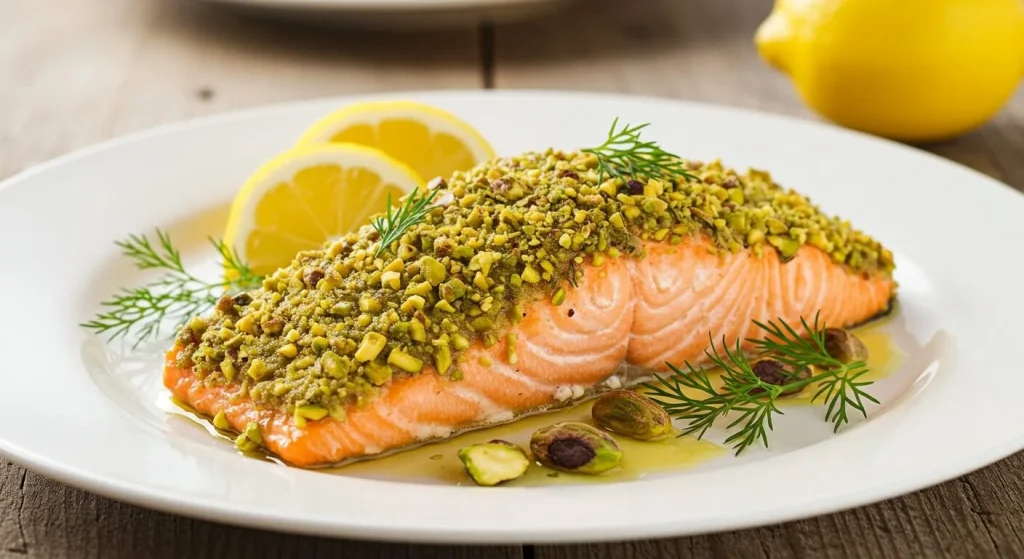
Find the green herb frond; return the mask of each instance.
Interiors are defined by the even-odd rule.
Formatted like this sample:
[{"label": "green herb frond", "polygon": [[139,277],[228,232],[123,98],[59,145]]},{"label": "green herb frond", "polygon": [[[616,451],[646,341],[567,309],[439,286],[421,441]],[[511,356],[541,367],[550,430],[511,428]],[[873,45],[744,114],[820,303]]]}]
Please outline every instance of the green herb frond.
[{"label": "green herb frond", "polygon": [[820,313],[816,313],[812,324],[801,318],[801,325],[807,337],[802,336],[792,327],[784,321],[763,323],[753,322],[768,335],[762,339],[750,339],[751,343],[760,351],[772,353],[774,358],[795,368],[811,366],[825,371],[820,377],[820,386],[810,401],[815,402],[822,397],[827,406],[826,420],[833,422],[835,433],[845,423],[849,422],[848,414],[850,408],[860,412],[863,417],[867,417],[864,400],[879,403],[875,398],[862,389],[872,381],[857,380],[868,372],[867,364],[861,360],[845,363],[829,355],[825,346],[825,335],[826,325],[820,321]]},{"label": "green herb frond", "polygon": [[[728,424],[727,429],[740,428],[725,440],[725,444],[733,444],[737,455],[759,440],[768,445],[768,431],[773,430],[772,415],[784,413],[776,406],[776,399],[782,391],[782,387],[764,382],[756,376],[738,341],[732,350],[722,338],[722,355],[709,335],[710,348],[704,352],[712,364],[722,369],[723,391],[716,390],[705,369],[685,362],[688,371],[684,372],[671,364],[667,364],[674,374],[666,378],[655,374],[657,382],[643,384],[654,393],[650,397],[672,415],[689,420],[688,426],[682,430],[681,435],[695,434],[700,439],[716,421],[730,413],[739,413],[738,417]],[[696,398],[687,394],[686,388],[696,392]]]},{"label": "green herb frond", "polygon": [[863,417],[867,417],[864,400],[868,400],[876,404],[881,402],[862,389],[873,381],[857,381],[868,372],[866,365],[861,364],[857,366],[847,365],[845,370],[835,370],[833,374],[821,380],[821,385],[811,401],[817,401],[819,397],[824,396],[824,400],[827,405],[826,419],[834,424],[833,432],[837,432],[843,424],[849,421],[848,414],[850,408],[860,412]]},{"label": "green herb frond", "polygon": [[238,253],[219,240],[208,239],[223,261],[223,265],[231,279],[212,282],[203,281],[185,268],[179,251],[174,245],[168,233],[157,228],[155,242],[145,235],[130,235],[126,240],[114,242],[139,270],[163,270],[162,276],[141,287],[122,290],[101,303],[104,310],[80,326],[108,336],[108,340],[131,336],[136,346],[148,339],[159,336],[166,321],[174,319],[176,327],[213,306],[221,296],[259,287],[263,278],[253,273],[249,266],[243,262]]},{"label": "green herb frond", "polygon": [[371,224],[380,236],[380,243],[374,256],[378,256],[394,242],[400,239],[403,234],[410,228],[423,220],[428,213],[434,209],[432,203],[441,188],[432,188],[422,196],[418,196],[418,186],[404,201],[402,205],[396,210],[392,207],[391,194],[387,195],[387,207],[384,217],[379,216],[371,220]]},{"label": "green herb frond", "polygon": [[816,373],[806,379],[794,380],[783,386],[764,382],[756,375],[738,340],[731,350],[723,338],[721,353],[712,338],[709,349],[704,352],[711,364],[721,369],[722,390],[717,390],[705,368],[685,362],[685,371],[669,363],[672,374],[666,377],[655,375],[655,381],[643,384],[650,391],[649,396],[671,415],[687,422],[680,435],[695,435],[701,439],[718,420],[732,413],[739,415],[725,426],[727,430],[738,429],[724,441],[733,445],[737,455],[759,441],[768,447],[768,433],[773,430],[772,415],[784,413],[776,406],[783,390],[793,390],[819,383],[811,402],[822,400],[826,407],[825,420],[833,423],[835,433],[848,421],[852,409],[867,418],[865,401],[880,402],[863,389],[873,382],[861,379],[869,370],[864,360],[845,363],[830,356],[825,348],[825,327],[816,314],[812,325],[801,317],[805,337],[783,320],[753,323],[766,332],[764,339],[748,339],[758,354],[771,354],[772,358],[796,370],[812,367]]},{"label": "green herb frond", "polygon": [[656,142],[641,140],[641,131],[648,127],[649,123],[634,125],[624,124],[621,128],[617,128],[619,118],[615,118],[608,133],[608,137],[601,146],[581,149],[582,152],[595,155],[598,161],[599,181],[603,182],[606,177],[636,177],[640,176],[677,182],[681,177],[690,180],[697,180],[696,176],[689,172],[684,161],[678,156],[665,150]]}]

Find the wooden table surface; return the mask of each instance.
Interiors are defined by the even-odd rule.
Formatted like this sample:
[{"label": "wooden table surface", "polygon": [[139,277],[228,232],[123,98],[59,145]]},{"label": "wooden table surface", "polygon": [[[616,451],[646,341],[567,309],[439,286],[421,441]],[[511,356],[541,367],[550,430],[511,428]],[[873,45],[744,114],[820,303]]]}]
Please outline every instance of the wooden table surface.
[{"label": "wooden table surface", "polygon": [[[0,21],[0,179],[65,152],[114,136],[181,119],[271,103],[349,93],[440,88],[533,88],[614,91],[705,101],[815,118],[797,99],[788,81],[762,64],[752,46],[752,33],[771,8],[768,0],[590,0],[543,20],[453,30],[388,33],[281,25],[178,0],[3,0]],[[356,542],[294,536],[234,527],[163,514],[94,496],[0,462],[0,552],[6,557],[282,557],[583,558],[856,556],[975,557],[1024,557],[1024,453],[966,476],[907,496],[847,512],[765,528],[690,538],[594,545],[465,548]],[[1024,190],[1024,92],[1020,91],[1002,113],[980,131],[928,149]]]}]

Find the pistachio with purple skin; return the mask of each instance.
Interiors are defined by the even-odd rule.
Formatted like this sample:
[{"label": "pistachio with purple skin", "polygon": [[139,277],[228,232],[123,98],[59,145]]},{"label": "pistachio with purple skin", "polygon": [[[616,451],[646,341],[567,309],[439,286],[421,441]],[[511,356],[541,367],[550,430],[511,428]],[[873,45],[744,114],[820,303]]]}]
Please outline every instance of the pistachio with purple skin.
[{"label": "pistachio with purple skin", "polygon": [[607,434],[587,424],[578,422],[562,422],[537,430],[531,438],[530,449],[535,459],[543,465],[561,471],[591,475],[601,474],[618,466],[624,455],[615,440]]},{"label": "pistachio with purple skin", "polygon": [[864,343],[851,333],[843,329],[837,328],[826,328],[824,332],[824,344],[826,352],[833,358],[845,364],[857,361],[863,361],[867,359],[868,355],[868,350]]},{"label": "pistachio with purple skin", "polygon": [[[811,377],[811,369],[806,367],[799,371],[794,371],[792,367],[770,357],[766,357],[758,360],[750,367],[757,378],[765,383],[780,386],[784,386]],[[802,387],[797,388],[785,389],[781,392],[782,396],[794,394],[800,391]],[[754,388],[748,393],[756,395],[765,391],[759,388]]]},{"label": "pistachio with purple skin", "polygon": [[252,297],[247,293],[239,293],[232,298],[232,302],[236,305],[241,306],[246,306],[252,302]]},{"label": "pistachio with purple skin", "polygon": [[320,280],[324,278],[326,274],[321,269],[317,268],[313,268],[308,271],[304,274],[303,279],[305,285],[311,288],[316,287]]},{"label": "pistachio with purple skin", "polygon": [[597,425],[609,431],[640,440],[654,440],[664,438],[672,434],[673,430],[671,419],[667,411],[652,400],[634,391],[618,389],[608,392],[597,399],[592,408],[592,417]]},{"label": "pistachio with purple skin", "polygon": [[507,191],[511,186],[510,181],[505,179],[498,179],[491,181],[490,186],[493,191],[497,193],[503,193]]}]

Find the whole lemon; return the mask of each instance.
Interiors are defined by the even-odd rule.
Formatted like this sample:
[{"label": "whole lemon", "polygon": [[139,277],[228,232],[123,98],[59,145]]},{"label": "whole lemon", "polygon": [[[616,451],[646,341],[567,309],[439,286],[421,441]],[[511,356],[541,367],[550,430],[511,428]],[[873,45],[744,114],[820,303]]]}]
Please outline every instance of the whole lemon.
[{"label": "whole lemon", "polygon": [[982,125],[999,111],[1013,93],[1024,72],[1024,2],[1020,0],[777,0],[772,13],[758,28],[754,41],[763,59],[789,76],[803,100],[817,112],[840,125],[901,141],[924,142],[949,139]]}]

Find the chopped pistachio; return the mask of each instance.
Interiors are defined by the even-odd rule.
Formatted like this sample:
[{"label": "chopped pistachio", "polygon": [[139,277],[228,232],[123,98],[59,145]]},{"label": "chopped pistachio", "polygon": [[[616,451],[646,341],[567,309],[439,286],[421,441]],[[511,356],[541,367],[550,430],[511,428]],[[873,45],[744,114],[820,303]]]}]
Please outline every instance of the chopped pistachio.
[{"label": "chopped pistachio", "polygon": [[473,282],[476,287],[482,290],[488,290],[488,285],[487,280],[482,272],[477,272],[474,278]]},{"label": "chopped pistachio", "polygon": [[236,329],[246,333],[252,334],[254,324],[253,317],[251,314],[241,317],[236,323]]},{"label": "chopped pistachio", "polygon": [[414,373],[419,373],[423,366],[423,361],[412,356],[399,349],[395,349],[389,354],[387,362],[392,365],[407,372]]},{"label": "chopped pistachio", "polygon": [[367,332],[364,336],[358,349],[355,354],[355,358],[359,361],[364,362],[372,360],[384,349],[387,341],[387,337],[375,332]]},{"label": "chopped pistachio", "polygon": [[365,313],[373,313],[381,311],[381,304],[368,294],[364,294],[359,299],[358,305],[360,310]]},{"label": "chopped pistachio", "polygon": [[415,341],[420,342],[424,342],[427,338],[426,334],[426,330],[423,324],[416,319],[414,319],[409,323],[410,327],[410,337]]},{"label": "chopped pistachio", "polygon": [[517,363],[518,357],[516,350],[516,345],[517,337],[515,332],[510,332],[507,336],[508,358],[508,362],[513,365]]},{"label": "chopped pistachio", "polygon": [[800,248],[800,243],[793,239],[770,234],[767,238],[769,244],[777,248],[784,259],[792,258]]},{"label": "chopped pistachio", "polygon": [[322,419],[328,415],[328,410],[322,407],[313,405],[307,405],[303,406],[295,407],[294,416],[297,424],[301,424],[304,428],[306,424],[306,420],[316,421]]},{"label": "chopped pistachio", "polygon": [[469,268],[471,271],[480,270],[485,277],[489,274],[491,265],[493,261],[493,253],[484,251],[476,254],[470,261]]},{"label": "chopped pistachio", "polygon": [[551,302],[552,305],[557,306],[561,305],[565,301],[566,293],[565,289],[560,287],[554,294],[552,297]]},{"label": "chopped pistachio", "polygon": [[480,316],[471,321],[471,325],[476,332],[484,332],[490,330],[494,325],[494,320],[487,316]]},{"label": "chopped pistachio", "polygon": [[408,314],[411,314],[417,310],[423,309],[425,304],[425,299],[418,295],[412,295],[402,303],[400,307],[402,311]]},{"label": "chopped pistachio", "polygon": [[223,376],[229,381],[233,380],[236,373],[236,369],[233,362],[230,358],[227,358],[222,361],[220,366]]},{"label": "chopped pistachio", "polygon": [[448,345],[444,344],[435,349],[434,354],[434,363],[436,371],[440,374],[445,374],[452,364],[452,358],[450,349]]},{"label": "chopped pistachio", "polygon": [[366,365],[366,373],[369,380],[375,385],[381,385],[389,381],[392,376],[392,369],[387,365],[376,361],[372,361]]},{"label": "chopped pistachio", "polygon": [[466,285],[459,279],[455,278],[440,285],[439,291],[443,299],[451,303],[465,296],[468,289]]},{"label": "chopped pistachio", "polygon": [[190,319],[188,326],[195,333],[200,335],[205,332],[208,327],[207,322],[200,317],[196,316]]},{"label": "chopped pistachio", "polygon": [[231,425],[226,416],[225,412],[222,410],[217,412],[212,421],[213,425],[218,429],[223,430],[227,430],[231,428]]},{"label": "chopped pistachio", "polygon": [[647,198],[643,204],[643,212],[659,215],[665,212],[668,207],[668,203],[663,200],[656,198]]},{"label": "chopped pistachio", "polygon": [[293,358],[297,355],[298,349],[294,343],[290,343],[280,347],[277,351],[277,353],[287,358]]},{"label": "chopped pistachio", "polygon": [[334,304],[330,310],[331,315],[346,317],[351,315],[353,307],[352,303],[345,301]]},{"label": "chopped pistachio", "polygon": [[778,235],[786,232],[788,228],[785,223],[778,219],[774,218],[768,218],[765,222],[768,228],[768,231],[772,234]]},{"label": "chopped pistachio", "polygon": [[247,425],[245,429],[245,434],[248,439],[253,442],[257,444],[262,444],[263,438],[260,431],[260,427],[258,423],[254,421],[250,421]]},{"label": "chopped pistachio", "polygon": [[344,378],[347,372],[342,357],[331,351],[325,351],[320,359],[321,365],[325,371],[335,378]]},{"label": "chopped pistachio", "polygon": [[381,276],[381,281],[382,285],[397,291],[401,288],[401,274],[394,271],[386,271]]},{"label": "chopped pistachio", "polygon": [[244,432],[235,439],[235,445],[238,450],[249,453],[256,452],[259,448],[259,444],[249,439]]},{"label": "chopped pistachio", "polygon": [[256,380],[262,379],[268,372],[265,362],[260,359],[255,359],[250,362],[247,374],[252,378]]},{"label": "chopped pistachio", "polygon": [[426,295],[432,291],[432,287],[428,280],[420,283],[412,284],[406,289],[406,294],[414,296],[422,296]]}]

